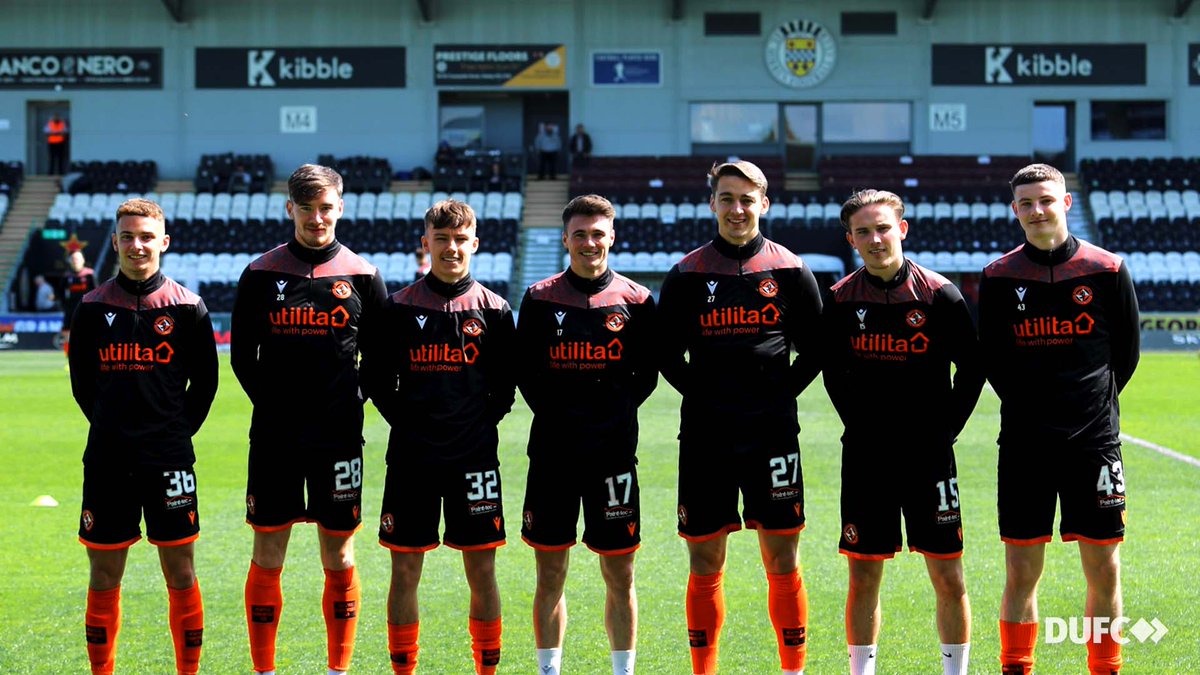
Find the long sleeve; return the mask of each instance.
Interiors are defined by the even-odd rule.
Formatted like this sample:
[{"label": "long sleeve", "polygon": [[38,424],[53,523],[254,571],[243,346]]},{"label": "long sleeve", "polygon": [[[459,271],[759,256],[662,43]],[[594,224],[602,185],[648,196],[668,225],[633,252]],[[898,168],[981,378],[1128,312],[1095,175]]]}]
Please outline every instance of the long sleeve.
[{"label": "long sleeve", "polygon": [[1118,392],[1122,391],[1134,373],[1140,358],[1140,324],[1139,309],[1133,282],[1126,264],[1122,262],[1118,272],[1116,312],[1112,322],[1112,368],[1115,376]]},{"label": "long sleeve", "polygon": [[403,424],[400,416],[403,406],[399,404],[397,392],[397,367],[393,356],[403,350],[403,345],[397,344],[398,333],[390,321],[395,308],[389,304],[369,313],[364,311],[357,342],[361,357],[359,368],[359,378],[363,393],[373,404],[388,423],[394,427]]},{"label": "long sleeve", "polygon": [[835,303],[831,293],[827,293],[823,305],[823,310],[820,323],[820,332],[821,344],[819,349],[821,368],[823,375],[823,383],[831,401],[843,423],[849,427],[851,420],[850,398],[853,392],[849,370],[849,358],[845,336],[839,334],[837,328]]},{"label": "long sleeve", "polygon": [[676,266],[669,272],[664,281],[659,296],[657,331],[658,340],[659,369],[667,381],[681,394],[686,396],[691,388],[689,365],[685,357],[688,347],[688,342],[691,323],[686,320],[686,310],[683,306],[682,278]]},{"label": "long sleeve", "polygon": [[819,326],[821,321],[822,303],[819,289],[814,276],[810,269],[806,265],[799,270],[798,285],[794,295],[789,298],[789,307],[786,330],[789,342],[796,352],[796,357],[791,363],[789,372],[793,396],[799,396],[821,371],[821,362],[819,351],[821,346]]},{"label": "long sleeve", "polygon": [[631,398],[638,407],[652,394],[658,383],[658,370],[654,347],[657,331],[657,314],[653,297],[649,296],[643,303],[631,307],[630,311],[633,325],[642,326],[638,336],[640,348],[635,350],[634,355],[636,361],[633,366],[631,386]]},{"label": "long sleeve", "polygon": [[231,336],[230,345],[231,365],[235,375],[253,404],[257,404],[260,390],[260,369],[258,359],[258,351],[262,341],[261,331],[262,311],[255,299],[262,294],[255,292],[252,272],[248,269],[242,273],[239,281],[230,324]]},{"label": "long sleeve", "polygon": [[1010,361],[1004,341],[1004,327],[1000,319],[999,304],[1000,299],[995,297],[994,281],[986,273],[980,279],[978,311],[979,315],[979,339],[982,353],[988,355],[983,365],[986,377],[1001,400],[1005,398],[1009,390],[1006,374],[1006,365]]},{"label": "long sleeve", "polygon": [[506,306],[492,330],[492,341],[495,346],[489,358],[491,371],[488,378],[488,414],[494,422],[499,423],[511,410],[515,400],[517,385],[517,335],[512,311]]},{"label": "long sleeve", "polygon": [[521,303],[521,310],[517,323],[517,384],[526,403],[536,415],[540,412],[547,395],[546,378],[542,376],[544,372],[544,365],[541,360],[546,348],[545,340],[540,337],[536,325],[542,309],[541,301],[532,299],[528,288]]},{"label": "long sleeve", "polygon": [[946,313],[949,317],[947,342],[951,347],[950,359],[955,365],[951,395],[951,414],[949,425],[950,439],[956,438],[965,426],[977,403],[985,380],[985,375],[982,354],[972,318],[961,293],[953,286],[943,287],[941,301],[951,304]]},{"label": "long sleeve", "polygon": [[98,350],[95,321],[88,321],[87,317],[92,313],[81,305],[74,314],[71,324],[71,343],[69,353],[70,379],[73,396],[85,417],[90,423],[95,406]]},{"label": "long sleeve", "polygon": [[189,367],[188,378],[189,384],[185,396],[185,412],[192,435],[198,432],[209,412],[217,391],[219,366],[212,323],[206,307],[202,302],[195,307],[196,316],[190,348],[192,357]]}]

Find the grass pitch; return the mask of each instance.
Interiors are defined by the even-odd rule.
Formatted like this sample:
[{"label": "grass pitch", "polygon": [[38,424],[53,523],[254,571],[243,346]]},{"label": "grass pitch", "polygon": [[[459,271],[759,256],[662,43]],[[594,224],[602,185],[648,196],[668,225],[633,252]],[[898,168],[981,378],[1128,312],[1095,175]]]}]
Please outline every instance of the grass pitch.
[{"label": "grass pitch", "polygon": [[[76,538],[86,423],[72,400],[61,353],[0,353],[0,635],[0,671],[7,673],[87,673],[82,624],[87,580],[86,554]],[[1129,443],[1124,447],[1129,501],[1129,529],[1123,551],[1125,615],[1160,619],[1171,631],[1158,644],[1133,642],[1125,647],[1126,673],[1176,673],[1200,670],[1200,590],[1194,580],[1200,549],[1196,514],[1200,504],[1200,470]],[[223,357],[220,390],[208,421],[196,440],[202,536],[197,545],[197,566],[206,608],[204,673],[250,673],[242,594],[252,535],[242,518],[249,405]],[[675,470],[679,397],[664,382],[642,410],[641,465],[644,538],[637,565],[640,617],[638,672],[671,674],[690,673],[684,612],[687,560],[684,542],[675,535]],[[800,398],[808,529],[800,536],[805,580],[810,596],[809,674],[846,672],[843,614],[847,565],[837,553],[840,424],[819,383]],[[974,614],[972,674],[998,671],[998,607],[1003,581],[1003,549],[996,534],[994,462],[999,403],[987,390],[957,447],[966,536],[965,564]],[[523,453],[531,414],[521,401],[500,428],[509,543],[498,552],[505,629],[501,672],[533,672],[535,667],[531,620],[534,568],[532,551],[519,540],[519,517],[527,464]],[[1147,354],[1122,400],[1125,432],[1200,458],[1200,405],[1194,389],[1200,380],[1200,362],[1194,354]],[[358,563],[364,586],[354,673],[388,674],[385,616],[390,559],[375,537],[385,466],[386,425],[368,405],[364,528],[357,540]],[[886,566],[879,672],[939,673],[933,597],[920,556],[904,553]],[[752,532],[731,535],[726,581],[728,615],[721,641],[722,673],[778,673],[773,633],[766,613],[766,584]],[[172,647],[166,624],[166,596],[154,547],[142,542],[132,548],[124,585],[118,673],[173,673]],[[427,555],[422,591],[421,673],[471,673],[466,594],[458,553],[442,547]],[[284,576],[285,603],[278,643],[279,673],[324,673],[324,632],[319,605],[322,581],[313,526],[296,527]],[[567,589],[569,620],[564,672],[587,674],[609,672],[603,613],[603,588],[594,554],[577,546]],[[1075,546],[1056,542],[1049,547],[1039,606],[1043,618],[1081,616],[1084,586]],[[1041,643],[1037,652],[1040,673],[1077,673],[1085,670],[1083,645]],[[56,509],[29,506],[39,495],[51,495],[62,504]],[[898,429],[896,452],[917,451],[904,445]],[[904,400],[880,398],[879,405],[905,405]],[[296,414],[305,414],[302,393]]]}]

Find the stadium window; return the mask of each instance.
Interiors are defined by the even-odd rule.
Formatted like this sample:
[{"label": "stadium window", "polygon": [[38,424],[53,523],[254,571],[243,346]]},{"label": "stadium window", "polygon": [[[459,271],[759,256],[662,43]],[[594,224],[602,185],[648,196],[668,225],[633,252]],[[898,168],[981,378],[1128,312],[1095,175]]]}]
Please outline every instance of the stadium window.
[{"label": "stadium window", "polygon": [[1162,140],[1166,138],[1166,101],[1091,101],[1091,118],[1092,140]]},{"label": "stadium window", "polygon": [[897,35],[897,14],[893,12],[841,12],[841,34],[845,36],[852,35]]},{"label": "stadium window", "polygon": [[761,15],[756,12],[705,12],[704,17],[704,28],[706,36],[761,36]]},{"label": "stadium window", "polygon": [[693,103],[691,107],[691,139],[693,143],[773,143],[779,139],[778,128],[779,109],[777,103]]},{"label": "stadium window", "polygon": [[830,143],[907,143],[911,141],[911,104],[907,102],[874,102],[840,103],[829,102],[822,105],[822,141]]}]

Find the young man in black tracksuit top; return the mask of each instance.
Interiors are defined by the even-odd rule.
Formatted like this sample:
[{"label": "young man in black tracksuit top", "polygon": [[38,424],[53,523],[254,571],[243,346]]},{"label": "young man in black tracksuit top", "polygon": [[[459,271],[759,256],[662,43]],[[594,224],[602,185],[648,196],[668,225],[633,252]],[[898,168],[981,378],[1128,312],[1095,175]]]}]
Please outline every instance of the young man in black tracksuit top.
[{"label": "young man in black tracksuit top", "polygon": [[534,415],[528,450],[530,464],[523,513],[522,538],[536,549],[537,583],[534,599],[534,624],[539,673],[559,674],[566,623],[565,580],[582,500],[585,520],[584,543],[598,553],[606,586],[605,623],[610,642],[613,673],[634,673],[636,632],[636,594],[634,586],[634,555],[640,544],[640,493],[637,474],[638,408],[656,387],[658,375],[654,347],[654,302],[649,290],[610,269],[608,254],[614,242],[614,209],[609,201],[595,194],[573,198],[563,210],[563,242],[571,257],[568,269],[529,287],[522,302],[518,331],[520,345],[519,386]]},{"label": "young man in black tracksuit top", "polygon": [[[980,287],[980,335],[988,361],[988,377],[1001,401],[998,474],[999,530],[1006,545],[1007,579],[1001,606],[1001,661],[1005,673],[1031,673],[1037,632],[1036,592],[1044,561],[1045,544],[1052,539],[1056,497],[1061,505],[1060,535],[1064,541],[1077,541],[1088,589],[1085,617],[1121,617],[1119,546],[1125,531],[1125,479],[1119,436],[1118,395],[1131,378],[1139,358],[1138,306],[1130,273],[1120,257],[1068,234],[1066,214],[1073,202],[1061,173],[1050,165],[1036,164],[1023,168],[1012,178],[1013,210],[1026,236],[1026,243],[985,267]],[[1110,631],[1087,643],[1089,672],[1107,674],[1119,671],[1122,663],[1120,645]]]},{"label": "young man in black tracksuit top", "polygon": [[[824,384],[844,424],[842,470],[840,551],[849,558],[849,584],[846,619],[851,675],[873,675],[880,618],[879,592],[885,562],[902,547],[901,517],[903,513],[909,548],[924,555],[937,600],[937,622],[944,674],[965,675],[969,658],[970,612],[962,566],[963,532],[953,444],[976,404],[985,379],[974,324],[960,291],[947,279],[904,258],[901,242],[909,231],[901,198],[888,191],[864,190],[851,195],[840,214],[848,239],[862,257],[865,265],[833,285],[823,304]],[[879,392],[890,391],[903,397],[904,402],[880,403]]]},{"label": "young man in black tracksuit top", "polygon": [[391,296],[377,320],[364,327],[362,368],[366,390],[391,428],[387,457],[388,466],[379,532],[380,543],[391,550],[392,576],[388,602],[388,642],[395,673],[412,673],[416,666],[419,611],[417,593],[425,553],[439,545],[438,521],[444,508],[446,524],[444,543],[461,551],[471,594],[469,624],[476,670],[481,675],[494,674],[501,655],[501,608],[495,573],[495,550],[505,542],[497,425],[510,410],[515,398],[515,328],[509,304],[470,277],[470,258],[479,247],[474,210],[461,201],[447,200],[435,204],[425,215],[426,231],[422,242],[431,259],[431,273]]},{"label": "young man in black tracksuit top", "polygon": [[336,241],[336,226],[343,210],[341,176],[327,166],[303,165],[290,176],[287,212],[295,224],[294,239],[252,261],[240,278],[231,323],[231,366],[253,405],[247,481],[246,520],[254,528],[254,549],[246,586],[246,608],[253,667],[259,673],[274,672],[275,638],[282,607],[281,575],[293,524],[316,521],[325,583],[322,605],[327,631],[328,662],[331,673],[349,670],[354,645],[360,589],[353,553],[353,534],[361,527],[363,401],[360,395],[357,368],[358,334],[363,321],[381,306],[387,290],[378,269]]},{"label": "young man in black tracksuit top", "polygon": [[145,199],[130,199],[119,206],[113,242],[121,266],[117,276],[83,296],[72,322],[73,347],[69,353],[72,392],[90,426],[84,458],[83,501],[78,538],[88,549],[90,572],[85,623],[88,653],[93,673],[113,673],[120,620],[120,590],[129,548],[142,536],[138,525],[144,512],[148,540],[157,546],[169,596],[169,622],[175,647],[177,673],[197,673],[203,639],[203,606],[194,568],[194,542],[200,534],[192,438],[207,416],[218,386],[218,364],[212,325],[204,301],[160,272],[160,255],[170,244],[161,207]]},{"label": "young man in black tracksuit top", "polygon": [[[800,578],[798,542],[804,519],[796,398],[819,372],[818,351],[821,302],[814,276],[797,255],[761,236],[758,220],[769,208],[766,177],[755,164],[739,161],[714,166],[709,176],[710,207],[717,216],[719,233],[712,242],[688,254],[667,275],[660,296],[661,372],[683,396],[681,411],[678,528],[688,543],[691,573],[687,595],[687,614],[694,673],[716,672],[718,635],[724,618],[722,579],[727,535],[743,525],[737,509],[739,490],[744,498],[746,525],[757,530],[770,588],[770,610],[785,674],[803,671],[808,600]],[[791,349],[799,355],[791,362]]]}]

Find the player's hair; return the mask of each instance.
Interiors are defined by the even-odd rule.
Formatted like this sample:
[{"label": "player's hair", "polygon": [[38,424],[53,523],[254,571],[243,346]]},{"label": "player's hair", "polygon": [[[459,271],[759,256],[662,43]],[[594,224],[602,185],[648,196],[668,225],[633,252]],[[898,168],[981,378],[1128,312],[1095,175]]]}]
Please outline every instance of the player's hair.
[{"label": "player's hair", "polygon": [[338,172],[331,168],[313,164],[304,164],[295,170],[288,180],[288,190],[290,199],[293,204],[307,203],[316,197],[327,188],[334,188],[340,198],[343,192],[343,178]]},{"label": "player's hair", "polygon": [[759,167],[750,162],[742,160],[722,163],[714,163],[708,173],[707,180],[710,190],[714,196],[721,176],[736,176],[752,182],[765,197],[768,189],[768,182],[764,174]]},{"label": "player's hair", "polygon": [[615,219],[615,209],[609,200],[597,194],[587,194],[578,196],[569,201],[562,211],[562,219],[564,231],[572,218],[576,216],[602,216],[610,220]]},{"label": "player's hair", "polygon": [[893,192],[873,189],[863,189],[855,192],[844,202],[840,214],[840,221],[844,228],[850,231],[850,220],[855,213],[869,205],[882,204],[891,208],[895,213],[897,222],[904,219],[905,207],[901,198]]},{"label": "player's hair", "polygon": [[425,215],[424,220],[426,227],[430,229],[440,229],[445,228],[452,229],[461,227],[470,228],[476,228],[476,217],[473,209],[466,203],[452,199],[447,199],[438,202],[431,206]]},{"label": "player's hair", "polygon": [[1010,181],[1010,189],[1015,192],[1015,188],[1021,185],[1043,182],[1055,182],[1065,187],[1065,179],[1062,173],[1054,167],[1044,163],[1036,163],[1024,167],[1017,172]]},{"label": "player's hair", "polygon": [[153,201],[141,198],[131,198],[120,204],[116,212],[116,220],[118,221],[125,215],[151,218],[165,225],[165,216],[161,207]]}]

